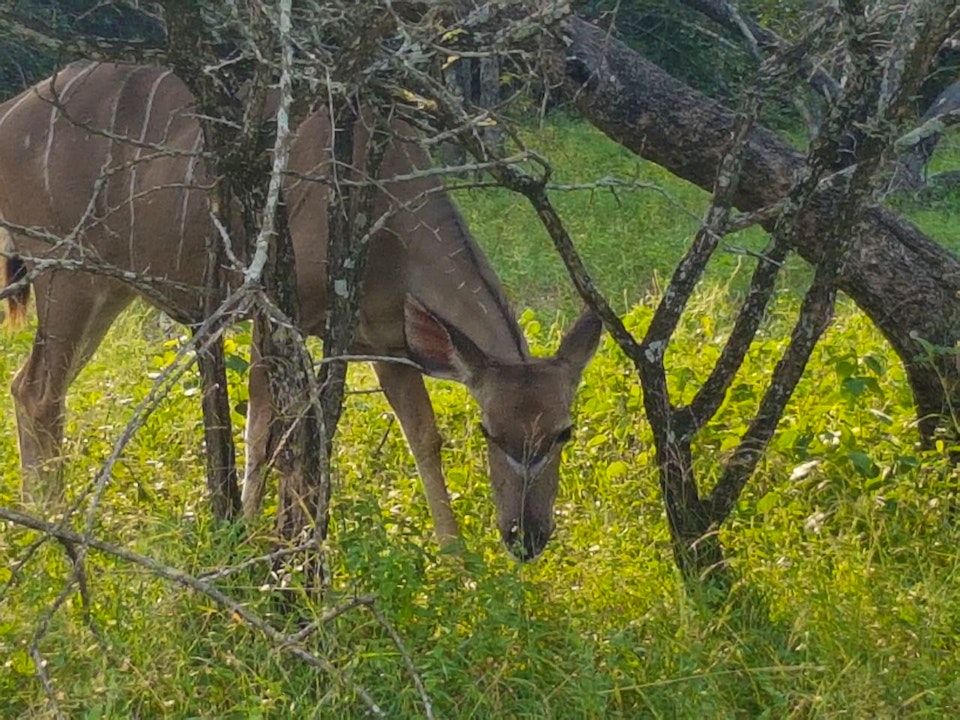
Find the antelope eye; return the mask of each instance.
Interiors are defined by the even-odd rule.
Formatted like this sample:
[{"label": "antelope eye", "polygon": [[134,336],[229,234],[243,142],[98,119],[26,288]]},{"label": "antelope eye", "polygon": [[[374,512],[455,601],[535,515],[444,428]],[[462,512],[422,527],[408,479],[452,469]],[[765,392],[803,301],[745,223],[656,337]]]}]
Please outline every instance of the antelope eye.
[{"label": "antelope eye", "polygon": [[568,443],[572,437],[573,427],[569,426],[557,434],[556,438],[555,443],[561,445]]}]

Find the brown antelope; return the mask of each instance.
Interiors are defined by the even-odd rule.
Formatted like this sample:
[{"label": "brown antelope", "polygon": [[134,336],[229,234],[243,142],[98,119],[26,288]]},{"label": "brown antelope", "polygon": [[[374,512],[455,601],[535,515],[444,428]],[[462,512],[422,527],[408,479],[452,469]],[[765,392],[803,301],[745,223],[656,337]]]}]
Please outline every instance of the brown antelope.
[{"label": "brown antelope", "polygon": [[[93,257],[116,268],[172,281],[147,299],[181,323],[195,325],[203,320],[202,285],[208,242],[222,242],[210,219],[207,187],[214,181],[200,154],[201,134],[188,90],[168,69],[78,62],[0,106],[0,216],[8,227],[8,275],[43,258]],[[513,554],[524,560],[538,555],[551,535],[561,448],[571,437],[571,406],[581,373],[596,349],[601,329],[598,318],[587,312],[577,321],[552,358],[533,358],[495,275],[451,200],[433,177],[390,183],[378,196],[378,213],[392,211],[385,228],[373,238],[363,288],[356,352],[414,360],[426,374],[464,383],[480,406],[500,535]],[[26,498],[57,498],[62,494],[61,455],[65,392],[122,309],[138,294],[132,286],[103,275],[54,268],[34,277],[38,325],[30,356],[13,381]],[[459,536],[440,462],[441,439],[420,369],[383,360],[373,367],[414,454],[438,537],[443,541]],[[290,180],[286,189],[304,334],[319,334],[324,326],[327,191],[322,183]],[[258,513],[270,451],[272,410],[263,363],[251,364],[243,509],[248,518]],[[330,127],[325,115],[317,113],[302,122],[291,150],[291,176],[319,175],[329,161]],[[428,153],[408,138],[391,140],[379,172],[382,180],[429,167]],[[11,302],[11,313],[23,312],[25,295]],[[37,232],[68,241],[57,242],[37,237]]]}]

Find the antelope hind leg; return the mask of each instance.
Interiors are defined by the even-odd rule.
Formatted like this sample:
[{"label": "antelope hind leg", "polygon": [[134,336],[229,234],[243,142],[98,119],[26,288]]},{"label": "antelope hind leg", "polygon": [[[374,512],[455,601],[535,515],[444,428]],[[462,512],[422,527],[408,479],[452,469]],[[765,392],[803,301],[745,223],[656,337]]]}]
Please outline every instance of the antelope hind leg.
[{"label": "antelope hind leg", "polygon": [[57,381],[57,374],[49,371],[50,357],[45,340],[38,334],[35,339],[28,359],[15,376],[12,386],[17,422],[19,449],[22,472],[22,500],[26,504],[40,508],[59,504],[63,497],[63,485],[61,447],[62,443],[65,383]]},{"label": "antelope hind leg", "polygon": [[12,389],[16,411],[23,481],[23,499],[29,503],[57,503],[63,498],[62,443],[66,391],[72,382],[91,357],[119,312],[130,302],[131,295],[118,285],[75,273],[55,272],[39,278],[35,282],[38,325],[30,355],[13,380]]}]

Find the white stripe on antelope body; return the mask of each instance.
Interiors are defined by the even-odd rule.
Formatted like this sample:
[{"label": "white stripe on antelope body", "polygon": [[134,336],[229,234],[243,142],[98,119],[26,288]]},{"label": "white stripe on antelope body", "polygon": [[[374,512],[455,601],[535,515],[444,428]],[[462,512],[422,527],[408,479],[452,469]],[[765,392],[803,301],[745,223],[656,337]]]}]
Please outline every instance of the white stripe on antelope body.
[{"label": "white stripe on antelope body", "polygon": [[[193,96],[173,74],[160,68],[77,63],[0,106],[0,217],[11,227],[29,228],[75,242],[52,244],[33,233],[9,232],[12,249],[30,267],[35,257],[78,257],[80,249],[115,267],[175,282],[148,299],[183,324],[195,325],[203,320],[203,296],[183,286],[202,288],[207,242],[220,240],[210,218],[205,189],[213,180],[199,152],[200,127],[192,114]],[[560,447],[570,438],[571,406],[581,373],[595,351],[601,328],[595,315],[582,315],[552,358],[533,358],[496,277],[437,178],[421,178],[392,184],[377,196],[377,214],[392,210],[387,226],[373,238],[362,293],[356,352],[415,360],[427,374],[464,383],[480,405],[499,529],[512,553],[527,560],[541,551],[553,529],[553,506],[559,478]],[[60,462],[65,392],[119,313],[138,293],[133,287],[98,274],[53,269],[35,278],[38,329],[30,356],[13,381],[25,494],[29,499],[57,499],[63,491]],[[441,440],[420,371],[408,365],[378,361],[374,367],[387,398],[396,413],[415,458],[438,536],[444,541],[458,536],[440,462]],[[291,180],[286,187],[304,333],[319,334],[323,327],[328,193],[322,183]],[[255,360],[251,367],[243,505],[248,518],[259,512],[271,443],[271,406],[264,364]],[[291,170],[302,175],[321,175],[329,158],[329,123],[317,113],[301,124],[291,150]],[[382,180],[429,167],[430,157],[416,143],[398,137],[411,131],[398,123],[379,172]],[[7,260],[8,276],[18,270],[18,258]]]}]

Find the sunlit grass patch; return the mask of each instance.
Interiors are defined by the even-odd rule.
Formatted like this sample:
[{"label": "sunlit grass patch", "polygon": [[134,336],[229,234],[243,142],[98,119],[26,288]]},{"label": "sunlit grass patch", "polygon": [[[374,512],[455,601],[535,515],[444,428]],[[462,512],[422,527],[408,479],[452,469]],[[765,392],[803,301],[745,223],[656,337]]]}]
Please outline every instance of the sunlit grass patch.
[{"label": "sunlit grass patch", "polygon": [[[810,370],[760,471],[723,532],[740,583],[731,600],[712,611],[684,592],[673,568],[635,375],[609,339],[585,374],[575,441],[567,452],[556,536],[541,560],[521,567],[507,557],[495,533],[475,410],[459,386],[431,383],[448,448],[444,455],[467,541],[464,556],[444,557],[435,546],[413,463],[381,395],[367,392],[350,394],[343,427],[329,557],[339,598],[370,591],[403,638],[438,709],[445,716],[609,717],[824,713],[850,707],[857,714],[945,708],[956,702],[957,565],[953,522],[956,480],[943,461],[913,446],[908,388],[892,356],[863,318],[847,305]],[[361,711],[349,688],[299,665],[204,598],[176,589],[120,562],[97,556],[90,562],[95,617],[109,645],[104,653],[83,625],[77,600],[57,615],[42,647],[68,710],[99,708],[100,716],[145,715],[195,716],[305,713],[350,717]],[[102,535],[195,573],[265,551],[265,534],[244,541],[213,526],[202,503],[202,467],[183,448],[199,444],[198,405],[185,380],[137,441],[104,505]],[[67,565],[57,546],[39,552],[0,604],[7,670],[0,683],[14,714],[39,712],[44,701],[25,651],[38,610],[54,599]],[[368,615],[348,613],[316,637],[315,647],[371,690],[392,716],[415,717],[421,709],[392,642]],[[96,366],[82,376],[71,399],[73,433],[124,421],[118,410],[93,401],[113,366],[151,366],[159,350],[140,330],[153,315],[140,311],[116,327]],[[703,434],[699,469],[705,482],[755,405],[781,319],[796,303],[784,296],[767,334],[756,345],[721,418]],[[702,319],[693,312],[681,331],[677,353],[695,379],[706,369]],[[223,582],[224,588],[282,624],[259,585],[268,579],[263,568]],[[522,317],[535,348],[552,349],[560,330],[529,312]],[[85,482],[110,445],[87,440],[86,461],[71,472],[73,486]],[[150,384],[146,373],[117,373],[112,390],[138,399]],[[19,556],[31,535],[10,529],[1,540],[8,564]],[[374,380],[364,367],[351,372],[351,388],[370,391]],[[717,297],[708,293],[694,308],[716,308]],[[803,477],[790,477],[798,465],[818,461]],[[643,325],[650,311],[641,307],[629,322]],[[5,495],[15,491],[15,474],[3,482]],[[21,349],[14,338],[8,356]]]}]

